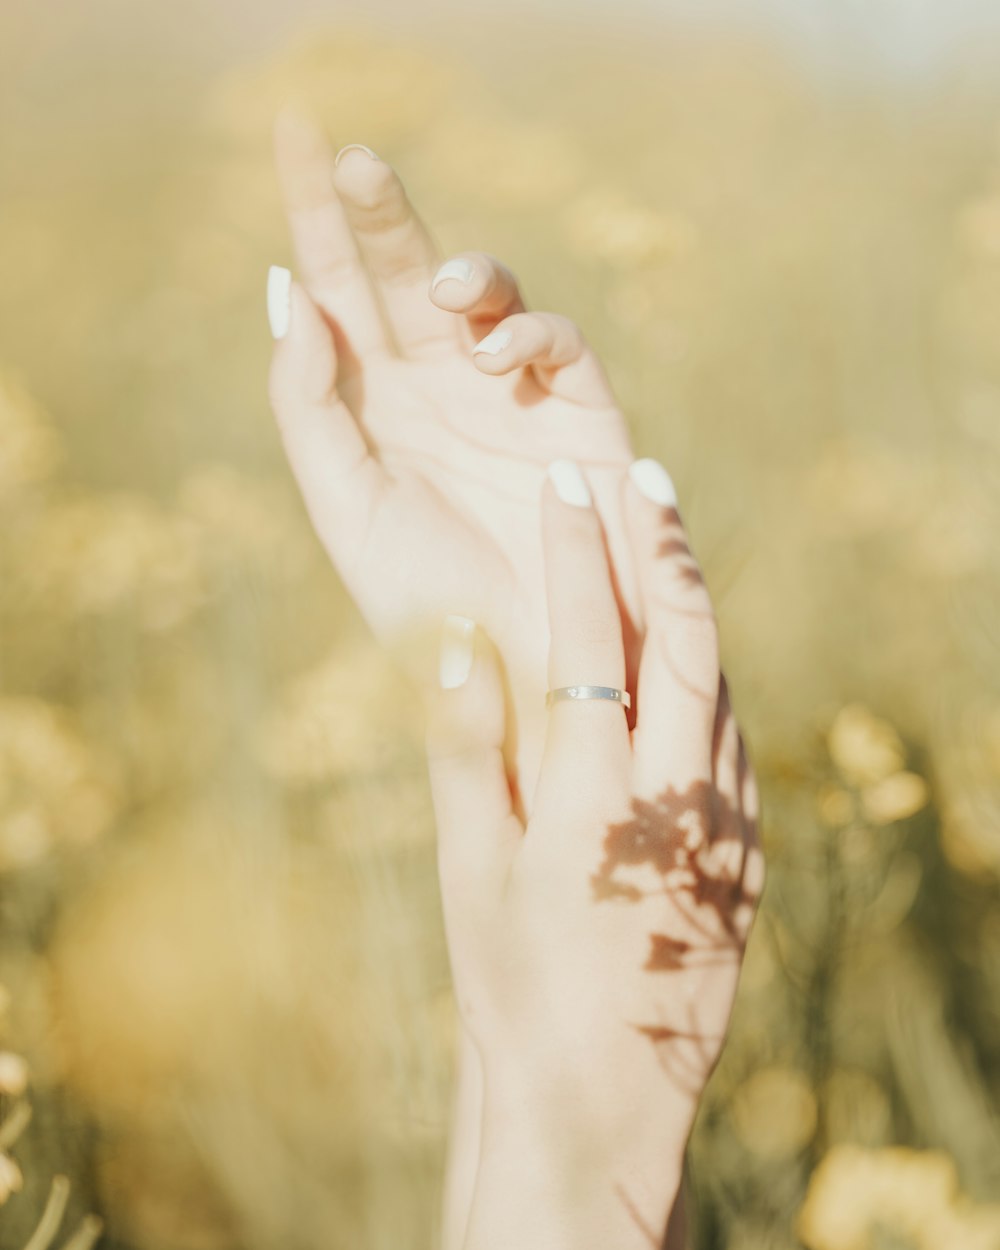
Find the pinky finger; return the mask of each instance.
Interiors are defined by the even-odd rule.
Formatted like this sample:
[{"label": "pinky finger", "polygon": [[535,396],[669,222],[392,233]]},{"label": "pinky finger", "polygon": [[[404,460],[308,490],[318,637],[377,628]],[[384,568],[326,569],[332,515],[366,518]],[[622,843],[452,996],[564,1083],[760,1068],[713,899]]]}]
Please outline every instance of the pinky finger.
[{"label": "pinky finger", "polygon": [[570,319],[558,314],[546,312],[520,312],[506,318],[472,349],[474,362],[482,372],[492,375],[507,374],[519,368],[530,368],[541,388],[553,394],[586,407],[600,408],[615,402],[607,376],[578,326]]}]

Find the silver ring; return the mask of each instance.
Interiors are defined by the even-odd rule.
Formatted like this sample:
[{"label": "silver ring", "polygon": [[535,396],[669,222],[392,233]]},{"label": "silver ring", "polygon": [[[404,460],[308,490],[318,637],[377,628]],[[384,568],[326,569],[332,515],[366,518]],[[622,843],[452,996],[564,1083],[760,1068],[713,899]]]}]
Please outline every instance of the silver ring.
[{"label": "silver ring", "polygon": [[597,685],[578,685],[555,689],[548,691],[546,697],[546,706],[550,707],[555,703],[561,701],[592,700],[605,700],[618,703],[627,709],[631,707],[631,698],[627,690]]}]

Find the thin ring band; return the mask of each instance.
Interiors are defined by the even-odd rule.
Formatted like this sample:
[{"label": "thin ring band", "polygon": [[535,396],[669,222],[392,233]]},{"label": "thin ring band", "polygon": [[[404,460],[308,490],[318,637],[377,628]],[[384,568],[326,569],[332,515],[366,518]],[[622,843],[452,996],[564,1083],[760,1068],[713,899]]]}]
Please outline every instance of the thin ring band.
[{"label": "thin ring band", "polygon": [[550,707],[555,703],[561,701],[604,700],[618,703],[627,709],[631,707],[631,697],[627,690],[604,686],[594,685],[579,685],[549,690],[546,695],[546,706]]}]

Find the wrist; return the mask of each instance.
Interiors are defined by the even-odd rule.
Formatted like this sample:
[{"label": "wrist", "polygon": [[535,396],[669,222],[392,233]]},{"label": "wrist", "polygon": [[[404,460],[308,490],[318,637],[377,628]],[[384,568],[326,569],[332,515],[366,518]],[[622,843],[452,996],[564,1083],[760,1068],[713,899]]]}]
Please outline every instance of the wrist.
[{"label": "wrist", "polygon": [[642,1111],[613,1110],[579,1090],[575,1099],[563,1089],[513,1088],[507,1083],[489,1090],[484,1107],[482,1150],[466,1250],[588,1250],[615,1246],[616,1250],[642,1250],[660,1244],[680,1191],[686,1131],[668,1126],[672,1111],[648,1098]]}]

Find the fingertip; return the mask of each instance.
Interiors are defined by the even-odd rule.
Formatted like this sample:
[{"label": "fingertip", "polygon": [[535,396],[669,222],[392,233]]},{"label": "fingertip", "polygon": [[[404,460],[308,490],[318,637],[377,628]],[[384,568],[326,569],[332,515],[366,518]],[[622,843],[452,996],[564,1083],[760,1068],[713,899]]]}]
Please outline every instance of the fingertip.
[{"label": "fingertip", "polygon": [[497,657],[486,635],[470,617],[449,614],[442,624],[439,650],[436,690],[431,699],[428,723],[428,749],[434,757],[457,755],[478,747],[501,747],[504,735],[504,698]]},{"label": "fingertip", "polygon": [[558,459],[547,465],[541,490],[542,542],[547,568],[563,561],[566,547],[590,550],[601,542],[601,526],[586,477],[577,462],[566,459]]},{"label": "fingertip", "polygon": [[678,497],[674,482],[664,466],[657,460],[650,458],[639,458],[632,463],[628,471],[628,478],[637,495],[643,500],[660,508],[678,511]]},{"label": "fingertip", "polygon": [[473,357],[481,356],[495,358],[503,354],[513,345],[514,335],[512,328],[503,324],[496,327],[473,347]]},{"label": "fingertip", "polygon": [[456,615],[448,615],[443,623],[439,661],[439,685],[443,691],[458,689],[466,684],[471,674],[475,657],[475,644],[476,626],[474,621],[467,617]]},{"label": "fingertip", "polygon": [[317,306],[303,285],[296,280],[290,270],[281,266],[271,266],[268,273],[266,298],[268,319],[273,336],[278,344],[287,341],[297,343],[308,342],[312,344],[325,343],[333,350],[333,338],[329,327]]},{"label": "fingertip", "polygon": [[343,159],[353,153],[359,153],[363,154],[371,161],[379,162],[380,158],[371,148],[364,144],[358,143],[350,143],[341,148],[336,155],[335,160],[335,166],[340,166]]},{"label": "fingertip", "polygon": [[311,402],[326,403],[333,397],[337,374],[337,353],[331,328],[304,287],[292,277],[289,270],[273,265],[268,277],[267,298],[268,317],[275,340],[271,379],[272,393],[278,396],[287,395]]},{"label": "fingertip", "polygon": [[392,167],[364,145],[350,144],[340,150],[334,160],[332,176],[337,193],[360,211],[377,209],[388,198],[392,198],[399,190],[399,181]]},{"label": "fingertip", "polygon": [[585,476],[577,463],[567,459],[558,459],[550,463],[546,471],[546,478],[556,498],[564,504],[568,504],[577,509],[591,509],[593,505],[593,498]]},{"label": "fingertip", "polygon": [[435,273],[430,283],[429,294],[432,301],[446,311],[466,312],[482,299],[483,285],[474,263],[466,257],[452,257],[444,262]]},{"label": "fingertip", "polygon": [[268,269],[266,299],[267,315],[274,340],[281,340],[286,336],[290,327],[291,316],[292,275],[290,270],[281,266],[273,265]]},{"label": "fingertip", "polygon": [[684,524],[679,511],[677,492],[673,479],[661,463],[651,458],[635,460],[630,466],[623,482],[623,500],[626,522],[641,560],[669,554],[690,554]]}]

